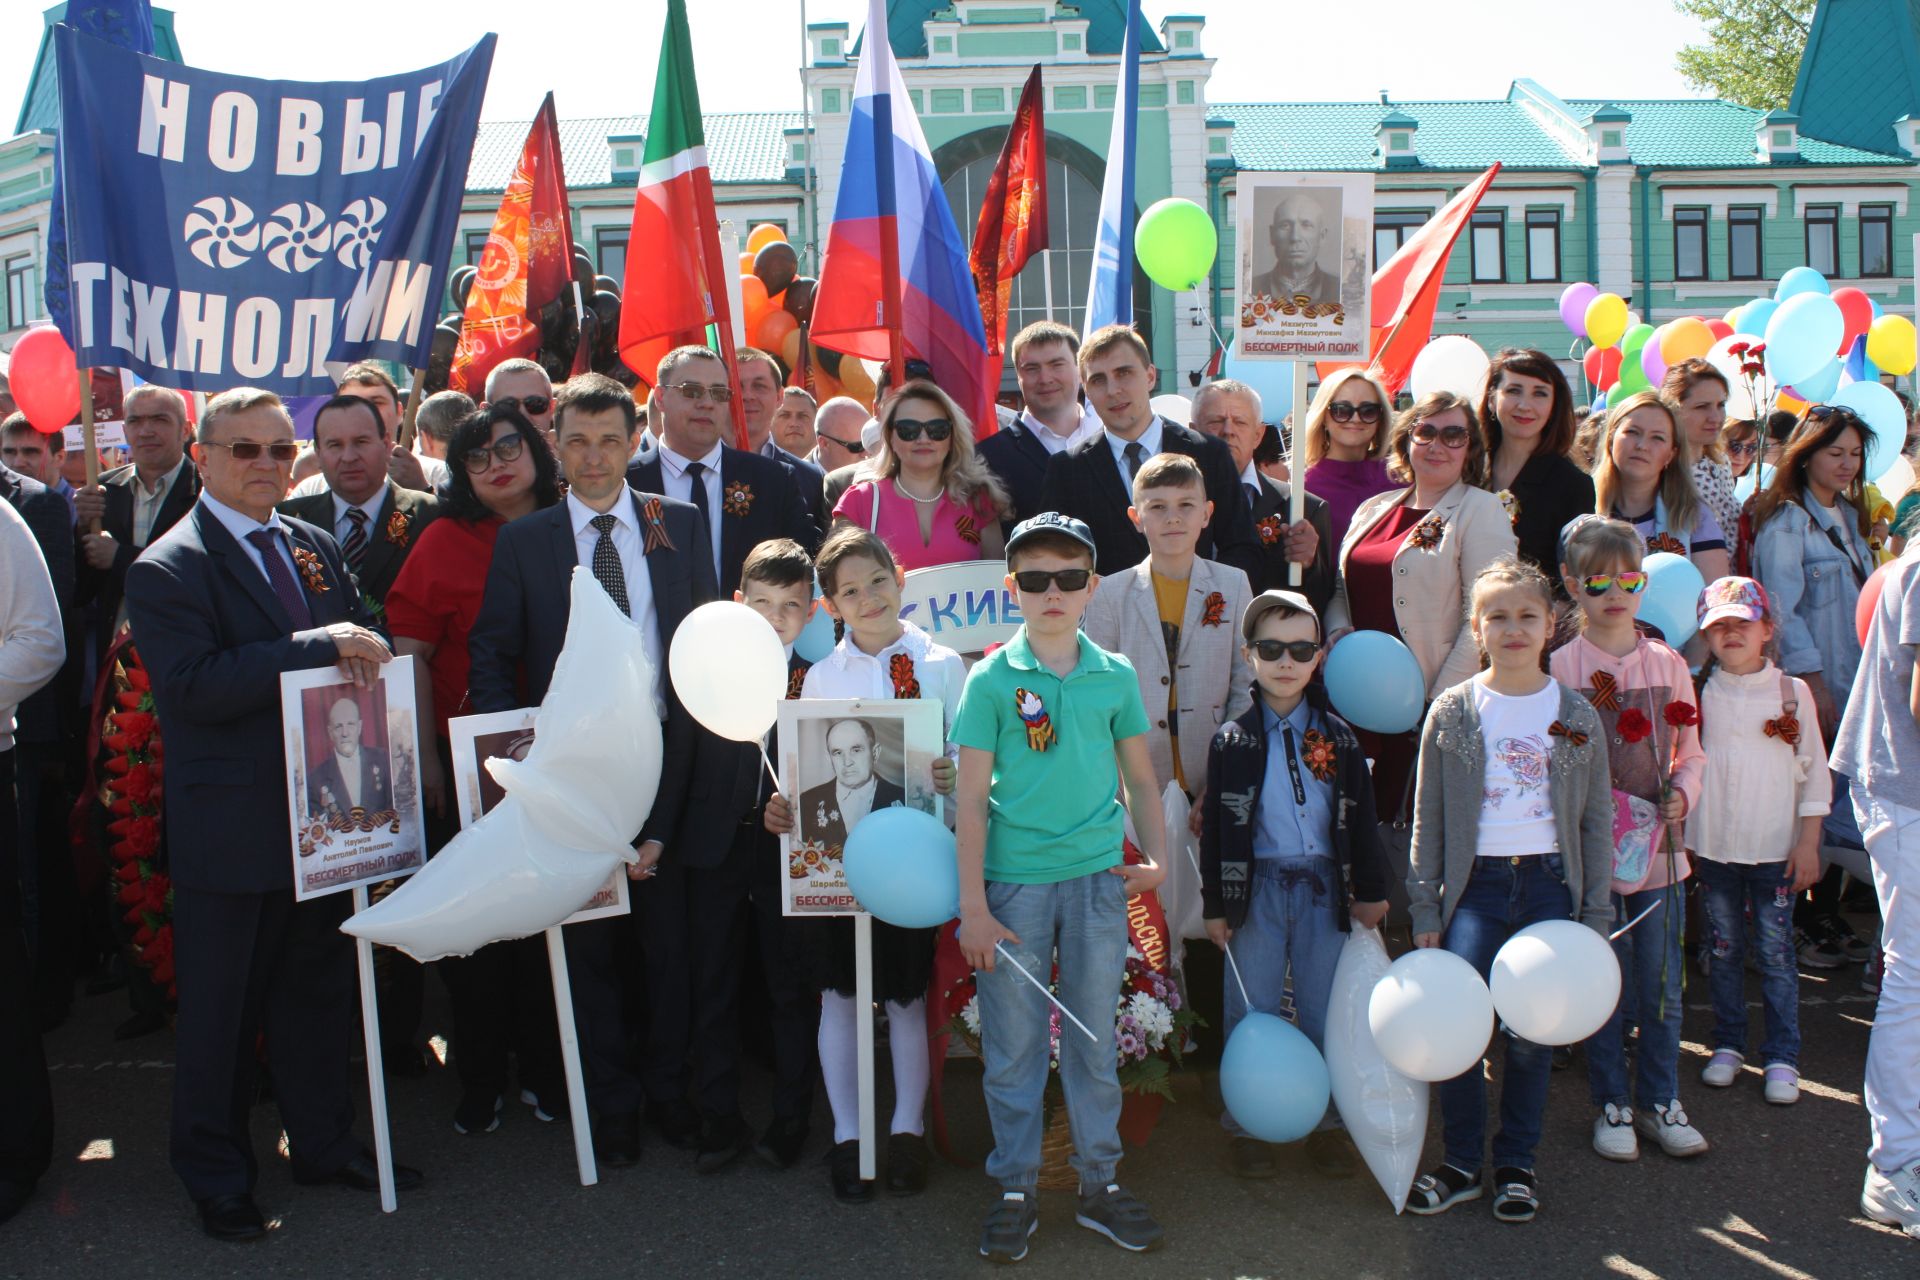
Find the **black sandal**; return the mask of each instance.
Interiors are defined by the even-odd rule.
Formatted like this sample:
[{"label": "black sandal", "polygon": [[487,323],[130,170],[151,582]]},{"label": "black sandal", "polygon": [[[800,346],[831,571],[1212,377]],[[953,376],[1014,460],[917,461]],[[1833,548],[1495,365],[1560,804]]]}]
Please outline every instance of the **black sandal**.
[{"label": "black sandal", "polygon": [[1408,1212],[1424,1216],[1436,1215],[1461,1202],[1479,1198],[1483,1193],[1483,1184],[1478,1174],[1470,1174],[1449,1164],[1442,1164],[1433,1171],[1418,1178],[1411,1187],[1406,1208]]},{"label": "black sandal", "polygon": [[1494,1174],[1495,1191],[1492,1208],[1495,1218],[1499,1221],[1518,1224],[1532,1221],[1539,1208],[1536,1180],[1533,1171],[1514,1167],[1499,1167]]}]

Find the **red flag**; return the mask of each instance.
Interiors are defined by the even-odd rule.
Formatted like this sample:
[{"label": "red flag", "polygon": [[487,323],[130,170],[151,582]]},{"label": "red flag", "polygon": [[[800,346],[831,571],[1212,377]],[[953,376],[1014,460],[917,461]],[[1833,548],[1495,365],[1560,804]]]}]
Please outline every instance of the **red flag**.
[{"label": "red flag", "polygon": [[[1390,392],[1396,395],[1408,379],[1416,355],[1430,340],[1437,302],[1452,247],[1502,166],[1498,162],[1461,192],[1401,245],[1399,250],[1376,270],[1372,280],[1370,365]],[[1322,379],[1347,363],[1325,361],[1317,366]]]},{"label": "red flag", "polygon": [[449,386],[479,398],[490,370],[509,358],[534,357],[539,350],[541,309],[554,302],[570,307],[573,260],[570,220],[553,97],[547,94],[524,144],[521,160],[506,189],[467,299],[460,338],[450,372]]},{"label": "red flag", "polygon": [[[990,394],[997,393],[1002,373],[1011,285],[1033,254],[1048,247],[1045,139],[1042,100],[1041,67],[1036,64],[1027,79],[1004,145],[984,197],[969,260],[985,328],[987,349],[985,384]],[[976,437],[983,438],[997,429],[996,415],[975,424]]]}]

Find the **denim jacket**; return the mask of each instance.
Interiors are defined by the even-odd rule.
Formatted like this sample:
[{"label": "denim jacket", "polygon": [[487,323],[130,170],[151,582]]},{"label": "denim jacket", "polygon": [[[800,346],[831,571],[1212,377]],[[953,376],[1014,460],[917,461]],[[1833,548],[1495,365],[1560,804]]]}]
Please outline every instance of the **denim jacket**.
[{"label": "denim jacket", "polygon": [[[1782,669],[1794,675],[1821,674],[1837,708],[1844,708],[1862,656],[1854,615],[1863,580],[1848,557],[1823,532],[1831,523],[1818,507],[1789,501],[1781,504],[1755,535],[1752,558],[1754,574],[1768,593],[1776,626]],[[1874,566],[1872,555],[1852,518],[1852,509],[1843,502],[1836,532],[1868,574]]]}]

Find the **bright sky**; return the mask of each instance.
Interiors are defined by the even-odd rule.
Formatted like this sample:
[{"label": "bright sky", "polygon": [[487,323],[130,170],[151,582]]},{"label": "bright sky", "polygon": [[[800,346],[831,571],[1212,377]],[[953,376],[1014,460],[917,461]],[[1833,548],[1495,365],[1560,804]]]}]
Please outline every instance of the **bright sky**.
[{"label": "bright sky", "polygon": [[[1669,0],[1623,0],[1597,7],[1557,0],[1365,0],[1358,4],[1287,4],[1278,19],[1274,0],[1145,0],[1150,25],[1172,12],[1207,14],[1202,48],[1218,60],[1208,93],[1211,101],[1371,100],[1384,88],[1396,99],[1504,97],[1512,79],[1525,75],[1565,98],[1693,96],[1673,67],[1677,48],[1701,38],[1698,24],[1677,14]],[[310,23],[290,16],[285,28],[261,0],[172,0],[178,40],[188,63],[210,69],[288,80],[359,80],[443,61],[490,30],[500,33],[483,119],[529,119],[550,87],[563,118],[644,113],[649,108],[666,0],[634,0],[607,6],[555,6],[508,0],[330,0]],[[690,19],[703,106],[707,111],[799,109],[803,19],[801,0],[693,0]],[[12,128],[41,34],[37,0],[12,0],[0,42],[0,128]],[[805,21],[847,21],[856,35],[865,19],[864,0],[808,0]],[[1364,14],[1365,31],[1351,29],[1356,14]],[[1368,35],[1396,34],[1369,47]]]}]

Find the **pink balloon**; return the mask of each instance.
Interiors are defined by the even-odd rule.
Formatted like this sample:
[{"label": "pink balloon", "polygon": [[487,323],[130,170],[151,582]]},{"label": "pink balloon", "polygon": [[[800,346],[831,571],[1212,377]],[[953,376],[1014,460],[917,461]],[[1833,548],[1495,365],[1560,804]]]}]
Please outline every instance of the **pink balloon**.
[{"label": "pink balloon", "polygon": [[37,431],[48,434],[62,429],[74,420],[80,409],[80,390],[74,354],[56,327],[46,326],[30,329],[17,340],[10,354],[8,370],[9,389],[17,405]]}]

